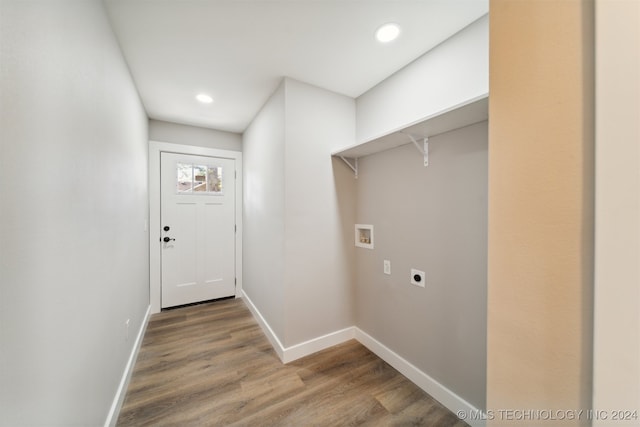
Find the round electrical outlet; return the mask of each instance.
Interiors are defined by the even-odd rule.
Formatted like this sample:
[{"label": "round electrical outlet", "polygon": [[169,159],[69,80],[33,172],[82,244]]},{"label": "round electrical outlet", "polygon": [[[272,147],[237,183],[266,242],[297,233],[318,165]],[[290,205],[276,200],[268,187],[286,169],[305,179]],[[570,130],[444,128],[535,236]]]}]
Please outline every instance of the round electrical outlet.
[{"label": "round electrical outlet", "polygon": [[425,288],[425,272],[420,270],[414,269],[412,267],[410,274],[410,283],[413,285]]}]

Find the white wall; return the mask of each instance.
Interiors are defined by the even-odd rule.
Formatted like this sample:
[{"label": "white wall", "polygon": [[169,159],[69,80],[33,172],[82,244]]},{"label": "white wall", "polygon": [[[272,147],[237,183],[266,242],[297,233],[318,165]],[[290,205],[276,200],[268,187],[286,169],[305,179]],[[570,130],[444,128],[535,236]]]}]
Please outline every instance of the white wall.
[{"label": "white wall", "polygon": [[234,133],[212,129],[169,122],[151,119],[149,119],[149,138],[150,140],[210,148],[237,151],[242,151],[242,135]]},{"label": "white wall", "polygon": [[359,97],[357,101],[357,142],[364,142],[400,129],[439,112],[487,95],[489,91],[488,66],[488,16],[484,16],[459,32]]},{"label": "white wall", "polygon": [[[640,410],[640,144],[640,3],[636,1],[612,1],[596,0],[596,239],[593,407],[602,410]],[[600,420],[593,425],[609,425],[611,420]],[[638,420],[629,420],[628,425],[636,425]]]},{"label": "white wall", "polygon": [[341,168],[334,174],[331,152],[343,146],[353,144],[355,133],[355,101],[351,98],[333,93],[323,89],[290,79],[285,79],[285,123],[285,197],[286,201],[285,222],[285,278],[287,297],[287,305],[285,345],[295,344],[352,326],[352,268],[354,252],[351,240],[354,210],[348,199],[340,201],[340,196],[346,197],[346,192],[355,182],[352,174]]},{"label": "white wall", "polygon": [[260,311],[265,320],[281,341],[285,336],[285,314],[286,294],[284,277],[285,261],[284,256],[285,234],[285,92],[284,84],[278,88],[252,122],[243,135],[244,158],[243,179],[244,184],[243,193],[244,204],[243,221],[244,230],[243,241],[243,291]]},{"label": "white wall", "polygon": [[[374,250],[357,248],[356,255],[357,278],[355,301],[357,326],[397,353],[444,386],[477,408],[485,408],[486,366],[487,225],[487,121],[429,138],[430,164],[424,168],[422,155],[410,144],[361,158],[357,183],[357,223],[374,224]],[[410,268],[426,271],[426,288],[420,288],[410,284]],[[391,261],[391,275],[382,274],[384,259]]]},{"label": "white wall", "polygon": [[[95,425],[104,424],[148,304],[148,238],[144,228],[147,217],[147,118],[99,0],[2,1],[0,22],[0,236],[0,424],[8,426]],[[128,318],[131,322],[127,340],[125,322]]]}]

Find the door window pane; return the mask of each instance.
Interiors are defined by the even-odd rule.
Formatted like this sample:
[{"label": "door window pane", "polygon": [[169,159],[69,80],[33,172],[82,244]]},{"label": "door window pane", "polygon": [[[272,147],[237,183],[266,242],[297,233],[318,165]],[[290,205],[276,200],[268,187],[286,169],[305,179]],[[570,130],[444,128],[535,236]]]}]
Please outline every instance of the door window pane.
[{"label": "door window pane", "polygon": [[207,192],[207,167],[202,165],[193,165],[194,176],[193,191],[202,192]]},{"label": "door window pane", "polygon": [[180,193],[191,192],[193,188],[193,168],[191,164],[177,163],[177,192]]},{"label": "door window pane", "polygon": [[177,193],[180,194],[223,194],[222,166],[218,166],[177,163]]},{"label": "door window pane", "polygon": [[222,167],[219,166],[215,167],[210,165],[207,169],[207,191],[215,193],[222,193],[223,188],[222,185],[223,184],[222,179]]}]

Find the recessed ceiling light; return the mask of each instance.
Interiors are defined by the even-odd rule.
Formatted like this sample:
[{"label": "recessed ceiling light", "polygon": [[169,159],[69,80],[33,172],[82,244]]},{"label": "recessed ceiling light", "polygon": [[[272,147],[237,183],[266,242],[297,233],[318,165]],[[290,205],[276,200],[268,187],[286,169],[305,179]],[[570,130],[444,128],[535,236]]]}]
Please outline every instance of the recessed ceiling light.
[{"label": "recessed ceiling light", "polygon": [[196,96],[196,98],[199,102],[203,103],[208,104],[213,102],[213,98],[210,96],[206,94],[201,93]]},{"label": "recessed ceiling light", "polygon": [[393,41],[399,36],[400,32],[400,28],[397,24],[393,23],[387,23],[378,28],[376,32],[376,38],[379,42],[383,43],[387,43]]}]

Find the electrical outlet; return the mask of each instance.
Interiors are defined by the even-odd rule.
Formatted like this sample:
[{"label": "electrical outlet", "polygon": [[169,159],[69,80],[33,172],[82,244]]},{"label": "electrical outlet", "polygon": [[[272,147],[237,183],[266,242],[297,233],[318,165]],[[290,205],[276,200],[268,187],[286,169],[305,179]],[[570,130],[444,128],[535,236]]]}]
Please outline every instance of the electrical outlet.
[{"label": "electrical outlet", "polygon": [[411,269],[410,279],[410,283],[416,286],[425,288],[425,272],[423,271],[418,270],[414,269]]},{"label": "electrical outlet", "polygon": [[391,273],[391,265],[390,260],[384,260],[383,264],[383,268],[384,274],[390,275]]}]

